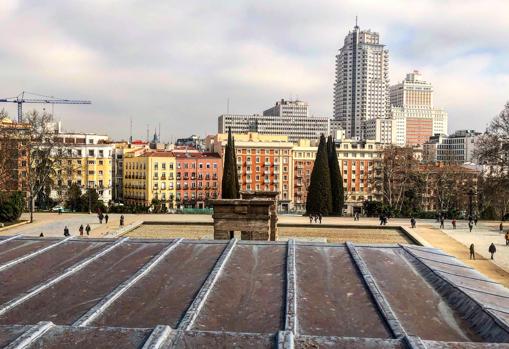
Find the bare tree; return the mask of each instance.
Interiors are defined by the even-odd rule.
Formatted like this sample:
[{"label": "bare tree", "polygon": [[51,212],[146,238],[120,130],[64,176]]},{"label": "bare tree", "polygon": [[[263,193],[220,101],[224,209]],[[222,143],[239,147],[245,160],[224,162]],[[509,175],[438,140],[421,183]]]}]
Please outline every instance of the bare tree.
[{"label": "bare tree", "polygon": [[486,131],[479,139],[476,145],[475,155],[483,167],[483,177],[481,189],[483,199],[481,205],[486,208],[490,207],[494,210],[496,215],[503,217],[509,212],[509,101],[497,117],[495,117]]},{"label": "bare tree", "polygon": [[55,170],[54,165],[55,160],[53,156],[53,152],[56,142],[56,132],[53,122],[53,116],[45,111],[42,114],[35,110],[24,114],[24,121],[30,125],[28,133],[28,139],[30,146],[30,156],[29,160],[30,168],[28,179],[29,209],[30,211],[30,222],[33,222],[33,214],[35,203],[35,199],[50,182]]}]

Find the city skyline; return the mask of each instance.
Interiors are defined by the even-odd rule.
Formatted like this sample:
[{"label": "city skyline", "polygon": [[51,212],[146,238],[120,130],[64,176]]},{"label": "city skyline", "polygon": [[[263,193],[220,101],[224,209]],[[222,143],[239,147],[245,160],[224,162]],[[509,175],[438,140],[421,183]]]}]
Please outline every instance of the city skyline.
[{"label": "city skyline", "polygon": [[[322,2],[315,4],[278,2],[274,4],[240,2],[233,4],[216,3],[212,4],[152,2],[143,4],[92,2],[81,4],[58,1],[42,4],[25,1],[7,1],[0,13],[5,29],[0,41],[3,83],[0,92],[2,97],[11,97],[24,90],[67,98],[92,99],[92,106],[55,106],[55,114],[68,130],[105,133],[116,139],[129,137],[129,119],[133,119],[135,138],[145,138],[146,125],[150,123],[150,135],[160,122],[163,142],[192,134],[213,134],[216,130],[217,116],[226,112],[229,96],[231,113],[261,112],[264,107],[281,98],[299,98],[309,103],[311,115],[332,117],[333,101],[331,87],[334,81],[334,61],[345,37],[355,24],[355,15],[359,16],[359,28],[378,32],[390,53],[389,77],[391,85],[400,82],[409,71],[418,69],[435,88],[435,103],[449,112],[450,131],[467,128],[482,131],[487,123],[502,109],[509,96],[509,50],[500,44],[500,39],[507,36],[509,29],[503,14],[509,12],[509,4],[498,1],[480,4],[464,1],[459,8],[431,1],[408,4],[402,1],[377,2],[365,1],[360,4],[348,1],[338,3]],[[15,105],[5,104],[11,116],[15,116]]]}]

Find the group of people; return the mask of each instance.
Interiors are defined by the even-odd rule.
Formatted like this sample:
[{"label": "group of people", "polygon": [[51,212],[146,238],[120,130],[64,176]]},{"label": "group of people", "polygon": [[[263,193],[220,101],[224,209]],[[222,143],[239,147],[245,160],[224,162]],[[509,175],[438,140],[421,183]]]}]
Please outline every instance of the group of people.
[{"label": "group of people", "polygon": [[[488,248],[488,252],[489,252],[491,256],[491,260],[495,259],[494,258],[494,254],[495,254],[497,250],[495,244],[493,243],[492,242]],[[475,253],[475,247],[473,243],[472,243],[469,248],[470,254],[470,259],[472,260],[476,260]],[[507,233],[506,234],[506,245],[508,244],[507,241],[507,236],[509,233],[509,232]]]},{"label": "group of people", "polygon": [[314,220],[314,223],[319,223],[321,224],[322,222],[322,214],[320,213],[316,214],[310,214],[309,216],[310,224],[312,224]]},{"label": "group of people", "polygon": [[[89,223],[85,227],[82,223],[78,229],[78,231],[80,236],[84,236],[84,232],[88,236],[89,236],[92,229]],[[100,211],[98,214],[99,223],[102,224],[103,219],[107,225],[109,218],[108,214],[103,215]],[[68,226],[64,226],[64,236],[67,237],[71,236]],[[120,226],[123,226],[125,220],[124,215],[120,215]],[[40,237],[44,237],[44,233],[40,233]],[[320,223],[321,221],[321,215],[320,217]]]}]

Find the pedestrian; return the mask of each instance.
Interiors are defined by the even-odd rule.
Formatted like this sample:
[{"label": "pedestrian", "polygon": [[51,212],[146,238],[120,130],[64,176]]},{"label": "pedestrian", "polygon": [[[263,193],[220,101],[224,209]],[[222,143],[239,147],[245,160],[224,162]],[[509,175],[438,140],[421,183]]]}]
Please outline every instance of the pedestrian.
[{"label": "pedestrian", "polygon": [[123,226],[124,224],[124,215],[121,215],[120,218],[120,226]]},{"label": "pedestrian", "polygon": [[64,236],[66,237],[70,236],[69,230],[67,226],[65,226],[64,231]]},{"label": "pedestrian", "polygon": [[508,230],[505,234],[505,238],[506,246],[509,245],[509,232]]},{"label": "pedestrian", "polygon": [[445,221],[445,220],[443,216],[441,216],[440,221],[440,229],[446,228],[445,227],[444,225]]},{"label": "pedestrian", "polygon": [[[39,236],[40,237],[44,237],[44,235],[42,231]],[[65,234],[64,233],[64,235],[65,235]]]},{"label": "pedestrian", "polygon": [[473,260],[477,259],[475,257],[475,251],[474,244],[472,243],[469,248],[470,252],[470,257],[471,261],[473,258]]},{"label": "pedestrian", "polygon": [[99,218],[99,222],[101,225],[104,217],[104,215],[102,213],[103,212],[99,213],[98,218]]},{"label": "pedestrian", "polygon": [[380,224],[381,225],[383,225],[384,218],[382,214],[379,216]]},{"label": "pedestrian", "polygon": [[107,213],[104,217],[105,218],[105,222],[107,225],[109,218],[108,214]]},{"label": "pedestrian", "polygon": [[491,255],[491,259],[493,260],[494,259],[494,255],[496,252],[496,248],[494,244],[495,243],[491,243],[491,245],[490,245],[488,250]]},{"label": "pedestrian", "polygon": [[414,217],[411,217],[410,221],[411,223],[411,227],[414,228],[416,227],[416,221]]},{"label": "pedestrian", "polygon": [[478,219],[477,215],[475,215],[474,218],[474,223],[476,227],[478,220]]},{"label": "pedestrian", "polygon": [[87,236],[91,235],[90,234],[91,228],[89,224],[87,224],[86,228],[85,228]]},{"label": "pedestrian", "polygon": [[317,223],[318,223],[318,214],[315,214],[314,217],[314,222]]},{"label": "pedestrian", "polygon": [[471,231],[472,233],[473,226],[473,222],[471,221],[469,221],[468,225],[470,233]]},{"label": "pedestrian", "polygon": [[322,215],[320,212],[318,215],[319,222],[321,225],[322,221]]},{"label": "pedestrian", "polygon": [[500,222],[499,229],[500,233],[503,233],[503,222]]},{"label": "pedestrian", "polygon": [[309,219],[311,225],[313,222],[313,215],[311,214],[309,214]]},{"label": "pedestrian", "polygon": [[62,213],[62,209],[60,206],[58,209],[58,214],[61,215]]},{"label": "pedestrian", "polygon": [[80,225],[79,230],[80,236],[84,236],[83,235],[84,228],[83,225]]},{"label": "pedestrian", "polygon": [[454,217],[451,222],[452,224],[453,229],[456,229],[456,220]]}]

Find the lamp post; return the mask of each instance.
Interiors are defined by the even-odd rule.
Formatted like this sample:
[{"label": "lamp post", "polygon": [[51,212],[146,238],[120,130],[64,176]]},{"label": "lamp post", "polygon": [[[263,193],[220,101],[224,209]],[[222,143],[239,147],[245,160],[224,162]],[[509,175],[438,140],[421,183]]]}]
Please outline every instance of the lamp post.
[{"label": "lamp post", "polygon": [[474,193],[473,189],[469,189],[469,192],[468,190],[467,194],[469,198],[469,218],[470,220],[473,216],[473,197],[475,193]]}]

